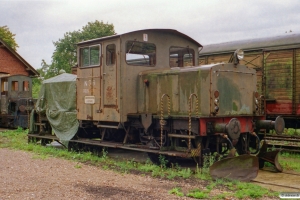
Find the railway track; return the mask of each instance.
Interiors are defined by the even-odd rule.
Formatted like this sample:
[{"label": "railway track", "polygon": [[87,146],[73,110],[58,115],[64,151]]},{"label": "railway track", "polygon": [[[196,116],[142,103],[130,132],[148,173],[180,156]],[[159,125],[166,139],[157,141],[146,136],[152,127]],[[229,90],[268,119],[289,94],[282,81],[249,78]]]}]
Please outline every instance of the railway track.
[{"label": "railway track", "polygon": [[270,147],[276,149],[280,149],[283,151],[300,152],[300,136],[281,135],[266,135],[264,138],[269,146]]}]

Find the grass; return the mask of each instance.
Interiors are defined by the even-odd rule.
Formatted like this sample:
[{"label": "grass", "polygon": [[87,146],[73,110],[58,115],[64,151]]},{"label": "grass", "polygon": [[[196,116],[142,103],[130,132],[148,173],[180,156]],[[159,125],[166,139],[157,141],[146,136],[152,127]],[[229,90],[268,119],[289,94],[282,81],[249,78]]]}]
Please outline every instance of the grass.
[{"label": "grass", "polygon": [[[209,174],[209,166],[215,161],[215,157],[210,155],[204,156],[204,168],[196,168],[196,170],[192,170],[188,168],[182,168],[176,164],[169,168],[166,167],[166,161],[164,164],[164,158],[160,157],[161,166],[153,165],[149,159],[144,163],[136,162],[134,159],[125,161],[116,160],[108,157],[108,152],[103,148],[101,155],[97,156],[89,152],[78,152],[68,151],[64,149],[58,149],[51,147],[46,147],[32,143],[27,143],[27,130],[18,129],[16,130],[12,130],[0,132],[0,148],[9,148],[31,152],[33,153],[33,159],[47,159],[50,157],[57,157],[75,161],[74,168],[80,170],[83,163],[85,163],[98,166],[105,170],[114,170],[122,174],[131,173],[137,173],[143,176],[149,175],[155,177],[163,178],[172,180],[175,179],[181,179],[202,180],[201,185],[206,185],[206,188],[192,188],[188,191],[182,191],[182,189],[177,187],[170,190],[169,193],[178,196],[186,196],[198,199],[225,199],[229,197],[244,198],[262,198],[266,196],[278,196],[278,194],[267,190],[259,186],[249,183],[244,183],[236,181],[231,181],[223,179],[212,180]],[[214,190],[221,191],[227,191],[220,194],[215,194]],[[285,158],[290,157],[295,155],[280,155]]]},{"label": "grass", "polygon": [[182,197],[184,196],[184,193],[180,190],[182,189],[177,187],[172,189],[169,191],[169,194],[173,194],[177,196]]},{"label": "grass", "polygon": [[268,196],[268,195],[272,196],[272,195],[268,190],[257,185],[241,182],[239,182],[236,186],[237,192],[236,190],[235,197],[236,197],[240,199],[250,197],[255,199],[260,198],[266,195]]},{"label": "grass", "polygon": [[208,199],[209,197],[209,193],[211,192],[207,190],[193,189],[195,190],[191,190],[187,195],[188,197],[192,197],[198,199]]},{"label": "grass", "polygon": [[295,160],[300,160],[300,154],[294,153],[281,152],[279,156],[279,162],[284,169],[287,170],[292,170],[298,172],[300,172],[300,162],[298,161],[295,162]]}]

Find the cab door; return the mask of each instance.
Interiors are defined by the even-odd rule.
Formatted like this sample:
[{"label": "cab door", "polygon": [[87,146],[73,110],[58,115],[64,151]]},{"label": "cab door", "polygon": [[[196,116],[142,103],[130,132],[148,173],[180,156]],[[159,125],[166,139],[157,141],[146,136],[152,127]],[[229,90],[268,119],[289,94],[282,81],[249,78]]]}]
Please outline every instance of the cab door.
[{"label": "cab door", "polygon": [[102,119],[103,121],[118,122],[120,121],[119,106],[119,90],[118,83],[119,85],[118,76],[118,70],[119,72],[118,63],[119,60],[118,57],[119,44],[115,41],[104,42],[104,56],[103,75],[102,73],[103,81],[103,88],[102,92],[103,100],[103,108]]},{"label": "cab door", "polygon": [[77,118],[80,120],[88,120],[97,121],[99,120],[99,116],[101,112],[101,73],[103,65],[101,60],[102,48],[102,44],[95,44],[97,45],[85,46],[79,49],[80,56],[80,60],[79,67],[77,70],[77,79],[76,84],[77,90]]}]

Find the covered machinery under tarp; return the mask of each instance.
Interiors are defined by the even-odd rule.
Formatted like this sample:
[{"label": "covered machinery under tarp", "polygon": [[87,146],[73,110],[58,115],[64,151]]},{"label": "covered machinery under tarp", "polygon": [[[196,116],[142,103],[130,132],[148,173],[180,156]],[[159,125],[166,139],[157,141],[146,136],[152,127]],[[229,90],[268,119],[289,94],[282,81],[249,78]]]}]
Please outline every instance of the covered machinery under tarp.
[{"label": "covered machinery under tarp", "polygon": [[[35,112],[40,115],[41,114],[46,114],[47,119],[53,131],[60,141],[67,142],[74,137],[79,127],[79,123],[77,119],[76,102],[76,80],[77,76],[72,74],[62,73],[62,74],[44,81],[43,82],[35,108]],[[33,132],[35,120],[32,113],[30,129],[30,132]]]}]

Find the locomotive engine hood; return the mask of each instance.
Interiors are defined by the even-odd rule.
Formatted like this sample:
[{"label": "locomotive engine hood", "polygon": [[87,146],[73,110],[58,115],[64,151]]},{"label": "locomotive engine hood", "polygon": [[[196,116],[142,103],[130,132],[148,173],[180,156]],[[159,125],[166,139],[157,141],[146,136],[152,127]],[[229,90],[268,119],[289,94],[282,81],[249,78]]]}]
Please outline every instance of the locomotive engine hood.
[{"label": "locomotive engine hood", "polygon": [[171,113],[176,114],[184,114],[188,115],[188,101],[190,94],[194,93],[197,97],[199,102],[199,107],[197,113],[200,116],[226,116],[249,115],[253,115],[255,112],[255,105],[254,96],[256,85],[256,74],[255,70],[246,66],[237,64],[238,65],[230,64],[221,63],[215,64],[201,66],[163,69],[153,70],[141,72],[139,75],[139,88],[138,92],[139,108],[139,112],[154,113],[160,112],[156,106],[160,104],[160,97],[164,94],[169,94],[171,103],[170,108]]},{"label": "locomotive engine hood", "polygon": [[209,91],[209,95],[210,115],[218,116],[227,115],[225,116],[236,115],[251,115],[256,112],[254,112],[255,105],[254,107],[253,95],[255,91],[250,88],[256,88],[256,74],[255,70],[247,67],[243,65],[225,64],[217,64],[204,67],[202,70],[205,71],[207,70],[208,78],[202,81]]}]

